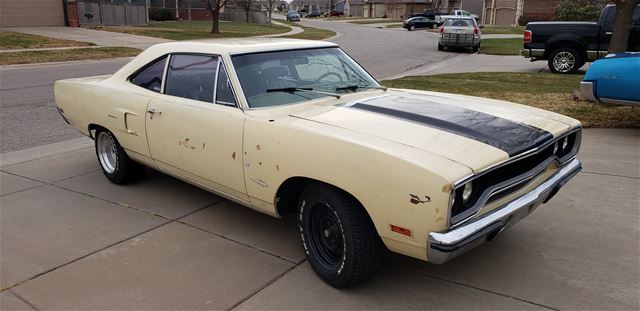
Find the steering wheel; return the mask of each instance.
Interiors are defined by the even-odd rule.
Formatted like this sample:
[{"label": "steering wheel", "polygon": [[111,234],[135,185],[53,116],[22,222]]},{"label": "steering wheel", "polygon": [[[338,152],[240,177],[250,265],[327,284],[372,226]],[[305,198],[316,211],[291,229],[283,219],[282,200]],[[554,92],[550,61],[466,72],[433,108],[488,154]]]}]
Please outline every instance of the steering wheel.
[{"label": "steering wheel", "polygon": [[316,81],[319,81],[329,76],[334,76],[338,77],[339,81],[342,82],[344,82],[343,81],[342,77],[338,74],[334,72],[327,72],[316,79]]}]

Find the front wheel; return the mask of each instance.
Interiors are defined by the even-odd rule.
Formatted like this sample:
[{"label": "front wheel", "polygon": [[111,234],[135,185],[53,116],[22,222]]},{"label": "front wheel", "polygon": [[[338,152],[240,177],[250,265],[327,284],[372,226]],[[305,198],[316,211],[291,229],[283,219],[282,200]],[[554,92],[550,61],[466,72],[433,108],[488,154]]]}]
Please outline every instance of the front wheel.
[{"label": "front wheel", "polygon": [[439,26],[435,23],[433,24],[432,24],[431,28],[433,29],[437,29],[438,27]]},{"label": "front wheel", "polygon": [[323,184],[312,184],[305,189],[300,198],[298,214],[298,223],[303,246],[309,263],[318,275],[330,285],[339,288],[353,286],[369,278],[381,263],[383,250],[383,245],[371,221],[363,207],[354,199],[340,190]]},{"label": "front wheel", "polygon": [[410,31],[414,31],[416,29],[415,25],[411,25],[409,28]]},{"label": "front wheel", "polygon": [[112,133],[103,129],[98,129],[95,134],[95,146],[96,154],[104,175],[112,182],[116,184],[125,184],[136,180],[140,178],[144,175],[145,167],[142,165],[131,160]]},{"label": "front wheel", "polygon": [[560,48],[553,51],[550,56],[548,62],[549,69],[554,73],[559,73],[566,74],[575,73],[582,64],[584,64],[581,56],[575,49],[571,48]]}]

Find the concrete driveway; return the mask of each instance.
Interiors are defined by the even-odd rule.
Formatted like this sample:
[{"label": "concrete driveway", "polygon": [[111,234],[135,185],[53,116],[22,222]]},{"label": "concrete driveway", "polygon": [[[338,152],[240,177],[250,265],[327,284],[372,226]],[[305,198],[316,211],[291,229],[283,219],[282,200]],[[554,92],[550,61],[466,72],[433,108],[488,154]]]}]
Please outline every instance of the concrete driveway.
[{"label": "concrete driveway", "polygon": [[117,186],[109,183],[100,171],[89,139],[82,139],[3,154],[0,176],[0,309],[379,309],[561,309],[639,309],[639,247],[640,130],[585,129],[580,157],[586,168],[550,202],[496,240],[444,265],[433,265],[398,255],[388,254],[384,268],[367,283],[352,289],[336,290],[326,285],[314,274],[305,260],[293,218],[274,219],[245,208],[155,171],[149,171],[145,179],[131,186]]}]

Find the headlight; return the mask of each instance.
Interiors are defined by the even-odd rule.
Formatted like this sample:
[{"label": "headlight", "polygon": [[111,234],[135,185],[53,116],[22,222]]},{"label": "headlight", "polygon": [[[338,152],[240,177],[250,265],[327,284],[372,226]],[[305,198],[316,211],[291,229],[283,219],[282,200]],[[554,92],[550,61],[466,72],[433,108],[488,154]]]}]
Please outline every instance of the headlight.
[{"label": "headlight", "polygon": [[471,198],[473,187],[472,182],[468,182],[464,187],[463,191],[462,196],[463,203],[467,203],[467,201]]},{"label": "headlight", "polygon": [[558,142],[555,142],[554,145],[553,150],[553,154],[557,154],[558,149],[559,145],[558,147]]},{"label": "headlight", "polygon": [[569,144],[569,140],[568,137],[564,139],[562,144],[562,148],[563,152],[566,152]]}]

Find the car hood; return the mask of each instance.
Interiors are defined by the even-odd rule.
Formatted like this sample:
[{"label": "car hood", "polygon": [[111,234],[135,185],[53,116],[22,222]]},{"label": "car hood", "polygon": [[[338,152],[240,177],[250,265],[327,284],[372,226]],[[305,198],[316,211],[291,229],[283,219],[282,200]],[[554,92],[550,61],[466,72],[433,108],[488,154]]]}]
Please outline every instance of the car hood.
[{"label": "car hood", "polygon": [[389,140],[441,156],[462,164],[475,171],[484,169],[494,164],[528,151],[579,125],[578,121],[564,116],[531,107],[490,99],[442,93],[392,89],[381,95],[368,97],[338,105],[295,112],[291,116],[366,134]]}]

